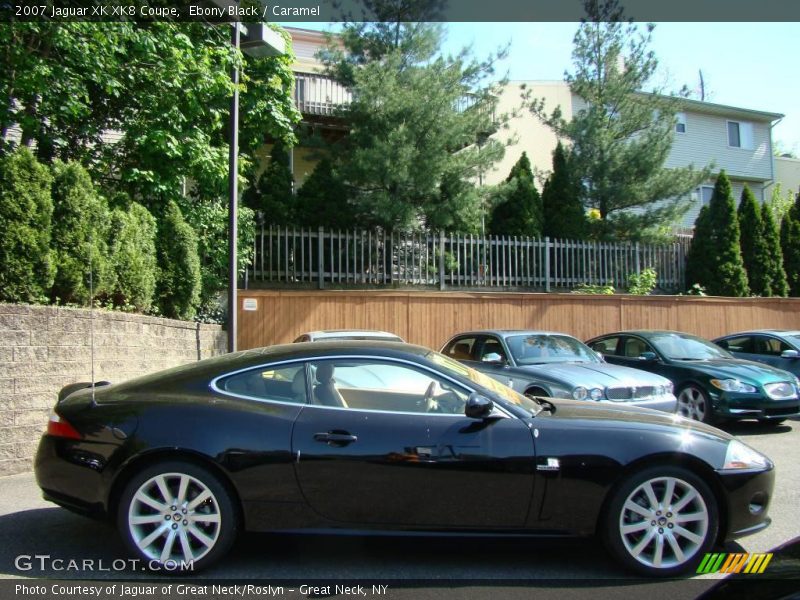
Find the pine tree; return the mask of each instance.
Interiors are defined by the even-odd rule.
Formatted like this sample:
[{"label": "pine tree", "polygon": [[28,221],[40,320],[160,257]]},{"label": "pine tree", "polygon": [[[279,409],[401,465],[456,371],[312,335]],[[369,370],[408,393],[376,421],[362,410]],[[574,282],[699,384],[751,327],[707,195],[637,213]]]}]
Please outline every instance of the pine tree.
[{"label": "pine tree", "polygon": [[735,205],[728,176],[722,171],[717,179],[712,197],[707,207],[703,207],[696,222],[692,245],[687,260],[687,288],[697,283],[705,287],[708,295],[740,297],[747,296],[749,292],[747,277],[742,260],[740,244],[740,234]]},{"label": "pine tree", "polygon": [[749,188],[745,184],[737,213],[740,232],[740,245],[743,263],[747,273],[750,290],[754,295],[765,296],[772,296],[772,281],[769,266],[770,259],[763,235],[764,231],[761,214],[755,197]]},{"label": "pine tree", "polygon": [[159,269],[156,292],[161,312],[166,318],[189,319],[193,318],[200,301],[201,283],[201,275],[197,236],[192,228],[184,219],[179,207],[174,201],[169,201],[158,223],[157,246]]},{"label": "pine tree", "polygon": [[39,302],[45,298],[53,281],[54,267],[50,246],[51,234],[51,221],[53,209],[50,192],[51,176],[47,168],[39,163],[26,147],[0,158],[0,243],[0,299],[12,302]]},{"label": "pine tree", "polygon": [[783,253],[783,258],[784,268],[789,288],[789,295],[795,297],[800,296],[800,192],[794,203],[782,220],[780,233],[781,245]]},{"label": "pine tree", "polygon": [[156,237],[156,220],[144,206],[135,202],[129,202],[112,210],[109,240],[110,258],[115,277],[111,293],[112,302],[117,306],[131,306],[140,312],[149,311],[152,306],[155,293],[157,270]]},{"label": "pine tree", "polygon": [[771,282],[771,295],[774,296],[784,297],[788,295],[789,288],[788,287],[786,273],[784,269],[782,249],[780,243],[780,237],[778,228],[773,217],[773,209],[766,203],[761,205],[761,215],[763,231],[763,236],[766,248],[766,253],[769,258],[767,269],[769,278]]},{"label": "pine tree", "polygon": [[332,161],[325,157],[316,166],[314,170],[299,189],[296,198],[296,222],[298,226],[313,227],[321,226],[332,229],[341,229],[352,227],[355,221],[354,207],[349,202],[346,188],[334,170]]},{"label": "pine tree", "polygon": [[295,198],[293,194],[293,176],[290,167],[290,159],[288,151],[284,145],[276,141],[271,151],[269,163],[258,179],[257,183],[249,188],[243,195],[242,200],[245,205],[255,211],[262,211],[265,223],[272,225],[295,225]]},{"label": "pine tree", "polygon": [[545,182],[542,194],[543,216],[543,235],[558,239],[581,240],[587,238],[588,228],[584,210],[579,197],[579,187],[569,168],[566,151],[560,141],[553,153],[553,170]]},{"label": "pine tree", "polygon": [[542,227],[542,201],[534,183],[530,162],[524,151],[521,157],[511,170],[505,182],[499,187],[497,203],[492,212],[489,230],[491,234],[496,235],[528,236],[537,237],[541,235]]},{"label": "pine tree", "polygon": [[93,298],[103,296],[108,293],[113,282],[113,270],[108,259],[108,236],[109,210],[106,200],[99,195],[90,177],[84,168],[76,162],[64,163],[57,161],[54,166],[54,177],[52,195],[54,207],[51,246],[55,255],[56,273],[50,297],[61,302],[87,304]]}]

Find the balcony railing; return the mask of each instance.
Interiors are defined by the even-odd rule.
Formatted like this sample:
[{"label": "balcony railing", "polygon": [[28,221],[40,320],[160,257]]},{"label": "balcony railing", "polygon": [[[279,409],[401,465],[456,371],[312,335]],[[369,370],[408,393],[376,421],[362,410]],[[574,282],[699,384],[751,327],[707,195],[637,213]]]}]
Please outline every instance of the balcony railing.
[{"label": "balcony railing", "polygon": [[295,73],[295,80],[294,99],[297,108],[304,114],[328,116],[334,115],[337,107],[351,102],[352,98],[351,92],[341,85],[325,75],[304,73]]}]

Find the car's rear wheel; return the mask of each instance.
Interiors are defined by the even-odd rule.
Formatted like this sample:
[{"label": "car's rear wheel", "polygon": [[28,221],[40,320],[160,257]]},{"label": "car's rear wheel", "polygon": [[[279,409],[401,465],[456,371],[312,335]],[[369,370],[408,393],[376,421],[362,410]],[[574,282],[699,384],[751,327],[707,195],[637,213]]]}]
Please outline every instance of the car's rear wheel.
[{"label": "car's rear wheel", "polygon": [[703,389],[694,384],[688,384],[680,389],[677,396],[678,406],[678,414],[691,419],[705,422],[711,424],[715,420],[712,407],[708,396]]},{"label": "car's rear wheel", "polygon": [[613,493],[603,526],[603,537],[610,550],[629,569],[651,576],[673,576],[687,571],[694,567],[711,548],[717,536],[719,515],[715,498],[708,486],[692,472],[680,467],[653,467],[635,474],[623,482]]},{"label": "car's rear wheel", "polygon": [[218,478],[204,468],[189,462],[169,461],[153,465],[136,474],[127,484],[122,494],[117,514],[118,527],[126,545],[132,553],[143,560],[146,567],[166,573],[195,572],[211,565],[227,552],[235,539],[237,531],[237,516],[230,495]]}]

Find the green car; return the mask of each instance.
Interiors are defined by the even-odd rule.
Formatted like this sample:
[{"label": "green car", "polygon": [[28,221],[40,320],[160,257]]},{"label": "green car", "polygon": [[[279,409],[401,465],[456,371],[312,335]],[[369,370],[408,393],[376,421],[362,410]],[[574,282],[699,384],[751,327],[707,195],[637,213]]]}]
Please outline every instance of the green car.
[{"label": "green car", "polygon": [[591,339],[587,343],[594,351],[601,353],[607,362],[646,370],[666,377],[672,381],[678,401],[678,413],[689,418],[710,423],[731,419],[755,419],[771,424],[779,424],[788,417],[800,414],[800,380],[791,373],[760,363],[735,358],[728,352],[704,339],[681,332],[640,330],[611,333]]}]

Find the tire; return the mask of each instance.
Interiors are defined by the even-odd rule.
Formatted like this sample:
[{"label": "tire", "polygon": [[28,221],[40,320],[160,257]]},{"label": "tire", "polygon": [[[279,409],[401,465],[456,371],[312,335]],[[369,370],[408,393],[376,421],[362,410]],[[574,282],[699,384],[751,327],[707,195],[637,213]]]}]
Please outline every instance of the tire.
[{"label": "tire", "polygon": [[117,512],[117,525],[127,549],[144,563],[145,567],[163,574],[194,573],[206,568],[224,556],[232,546],[238,532],[238,518],[231,496],[219,479],[206,469],[190,462],[178,461],[165,461],[150,466],[135,475],[127,484],[121,496]]},{"label": "tire", "polygon": [[677,412],[682,416],[710,424],[714,424],[716,420],[710,400],[706,392],[700,387],[694,384],[687,384],[678,391],[677,398]]},{"label": "tire", "polygon": [[[601,531],[605,543],[614,556],[628,569],[647,576],[670,577],[693,570],[715,543],[719,526],[719,513],[716,500],[710,488],[696,475],[685,468],[664,466],[649,468],[634,474],[622,482],[612,493]],[[670,499],[664,502],[669,493]]]}]

